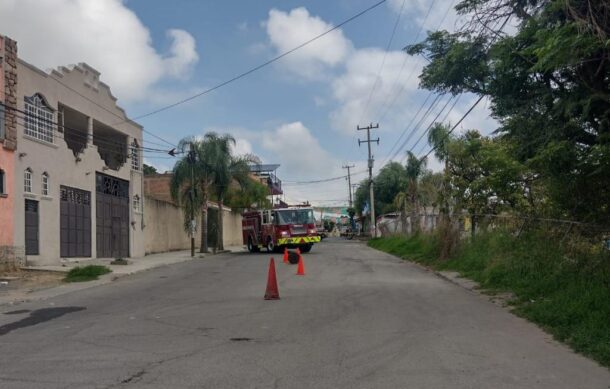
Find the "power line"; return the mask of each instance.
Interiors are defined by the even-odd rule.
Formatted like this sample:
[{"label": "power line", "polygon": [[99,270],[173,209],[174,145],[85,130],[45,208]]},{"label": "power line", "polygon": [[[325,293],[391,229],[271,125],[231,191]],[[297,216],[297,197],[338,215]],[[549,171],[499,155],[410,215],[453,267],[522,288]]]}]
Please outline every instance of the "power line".
[{"label": "power line", "polygon": [[411,119],[409,123],[401,133],[401,134],[388,153],[387,156],[384,161],[381,165],[382,167],[388,161],[388,157],[391,155],[395,148],[400,142],[402,138],[406,133],[409,128],[421,111],[427,102],[429,98],[434,94],[430,93],[425,100],[416,113]]},{"label": "power line", "polygon": [[400,11],[398,14],[392,30],[391,35],[388,42],[386,46],[381,64],[375,78],[375,81],[372,87],[360,118],[358,122],[362,122],[365,116],[368,111],[369,105],[378,83],[380,79],[381,73],[385,64],[386,59],[395,35],[397,27],[400,21],[403,11],[406,0],[403,0],[401,6]]},{"label": "power line", "polygon": [[411,131],[403,143],[399,147],[394,154],[390,159],[391,160],[395,159],[407,146],[411,139],[417,132],[421,125],[438,103],[438,102],[442,95],[437,95],[423,115],[417,123],[411,130]]},{"label": "power line", "polygon": [[[422,133],[414,145],[413,144],[409,151],[412,152],[419,143],[432,127],[438,118],[444,111],[448,105],[454,98],[452,95],[445,103],[445,104],[430,123],[427,127]],[[454,106],[456,101],[457,103],[457,99],[455,99],[454,104],[451,108],[449,113]],[[403,162],[406,157],[406,155],[405,155],[402,160]]]},{"label": "power line", "polygon": [[[13,114],[17,119],[23,120],[19,124],[26,128],[26,119],[29,118],[35,119],[40,122],[44,122],[53,126],[52,131],[57,132],[54,136],[65,140],[66,134],[59,131],[59,127],[72,131],[67,135],[70,137],[74,137],[88,140],[90,138],[98,143],[119,148],[127,147],[127,144],[108,138],[98,135],[83,133],[82,130],[69,127],[35,114],[12,107],[0,102],[0,106],[23,115]],[[134,146],[130,145],[129,147],[145,151],[167,153],[168,150],[152,148],[143,146]]]},{"label": "power line", "polygon": [[[380,114],[379,121],[383,121],[383,120],[389,111],[393,106],[406,87],[406,85],[411,78],[415,72],[417,68],[414,66],[403,84],[399,86],[398,92],[397,92],[392,99],[392,94],[388,94],[388,98],[384,102],[381,107],[379,111]],[[424,18],[416,35],[412,43],[415,44],[419,38],[420,35],[423,30],[424,26],[427,21],[436,0],[432,0]],[[398,74],[394,81],[394,85],[398,82],[404,70],[407,61],[409,57],[408,55],[405,55],[404,59]],[[455,0],[451,4],[447,9],[444,16],[436,29],[438,30],[444,21]],[[384,108],[391,98],[391,102],[384,111]]]},{"label": "power line", "polygon": [[285,57],[336,30],[348,23],[376,8],[388,0],[381,0],[337,25],[289,50],[284,52],[269,60],[242,73],[203,91],[186,98],[144,114],[135,117],[131,120],[137,120],[162,112],[195,99],[227,85],[247,76]]},{"label": "power line", "polygon": [[[481,95],[476,101],[469,109],[460,119],[451,129],[452,130],[448,131],[448,135],[452,133],[457,127],[470,113],[479,103],[485,96]],[[427,158],[435,149],[436,151],[436,146],[433,146],[431,150],[424,156],[421,159]]]},{"label": "power line", "polygon": [[[304,181],[282,181],[283,186],[284,185],[291,186],[302,185],[311,184],[324,183],[338,180],[345,179],[349,176],[345,175],[341,175],[343,176],[339,176],[325,179],[314,180]],[[364,171],[354,172],[356,173],[351,173],[352,176],[362,174],[367,172],[365,169]]]}]

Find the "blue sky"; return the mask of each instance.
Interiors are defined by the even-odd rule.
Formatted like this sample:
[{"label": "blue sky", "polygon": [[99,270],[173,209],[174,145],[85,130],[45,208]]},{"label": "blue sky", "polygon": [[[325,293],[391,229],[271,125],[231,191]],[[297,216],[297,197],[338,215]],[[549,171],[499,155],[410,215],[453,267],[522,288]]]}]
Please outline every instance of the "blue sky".
[{"label": "blue sky", "polygon": [[[366,146],[358,147],[356,125],[379,121],[380,129],[373,132],[382,139],[374,148],[376,171],[396,148],[399,137],[429,93],[417,89],[417,76],[424,60],[405,56],[399,49],[414,41],[422,26],[424,31],[439,28],[454,29],[459,21],[447,0],[403,0],[388,0],[386,3],[299,51],[234,83],[178,107],[138,120],[147,130],[173,143],[185,136],[202,135],[208,131],[229,132],[239,141],[235,152],[251,152],[260,156],[264,162],[281,164],[278,174],[284,183],[288,201],[310,200],[318,204],[338,205],[347,199],[347,184],[343,179],[315,185],[292,185],[294,181],[324,179],[345,174],[342,164],[353,163],[357,174],[351,182],[365,178]],[[100,71],[102,80],[109,84],[130,117],[136,117],[204,90],[270,59],[374,4],[374,0],[299,1],[247,0],[208,1],[106,0],[5,0],[0,5],[0,32],[18,40],[21,57],[43,69],[84,61]],[[463,126],[489,133],[495,126],[483,104],[467,118]],[[162,170],[170,170],[174,160],[153,153],[145,155],[146,161]],[[448,115],[447,120],[455,122],[469,107],[473,97],[465,96]],[[431,120],[431,115],[406,146],[410,148]],[[145,134],[146,146],[156,147],[163,142]],[[400,19],[390,50],[385,52],[398,15]],[[435,169],[439,164],[431,159],[429,166]],[[405,153],[401,151],[396,158],[400,161]],[[420,151],[423,141],[413,150]],[[437,112],[446,100],[441,99]]]}]

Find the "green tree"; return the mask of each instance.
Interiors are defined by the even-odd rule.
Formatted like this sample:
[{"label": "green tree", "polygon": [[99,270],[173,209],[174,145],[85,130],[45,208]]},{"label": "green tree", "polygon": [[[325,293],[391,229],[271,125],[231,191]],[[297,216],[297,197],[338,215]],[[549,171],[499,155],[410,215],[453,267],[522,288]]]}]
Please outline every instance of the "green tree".
[{"label": "green tree", "polygon": [[143,172],[145,176],[149,175],[153,175],[158,173],[156,168],[152,166],[145,164],[143,164]]},{"label": "green tree", "polygon": [[235,183],[241,187],[246,186],[251,179],[249,176],[250,171],[249,164],[260,161],[252,155],[244,156],[233,156],[231,146],[235,145],[235,139],[229,134],[219,135],[213,132],[210,132],[204,135],[204,141],[207,146],[207,157],[210,167],[212,187],[219,207],[217,226],[216,244],[216,248],[220,250],[224,250],[223,237],[223,208],[225,197],[229,191],[230,185]]},{"label": "green tree", "polygon": [[[608,17],[610,6],[607,1],[561,0],[501,1],[491,0],[463,0],[456,7],[459,13],[473,18],[457,33],[442,31],[431,32],[425,41],[408,47],[409,54],[421,54],[429,60],[420,77],[422,88],[455,94],[468,92],[488,97],[493,115],[501,123],[495,134],[511,143],[506,147],[518,162],[527,168],[528,186],[547,197],[548,211],[551,215],[579,220],[606,222],[610,219],[610,173],[610,25]],[[498,30],[510,18],[517,31],[509,36]]]},{"label": "green tree", "polygon": [[425,170],[426,164],[426,158],[419,158],[409,150],[407,153],[407,162],[405,168],[405,172],[407,179],[407,193],[409,201],[411,213],[411,218],[412,232],[417,232],[420,228],[420,202],[419,181]]}]

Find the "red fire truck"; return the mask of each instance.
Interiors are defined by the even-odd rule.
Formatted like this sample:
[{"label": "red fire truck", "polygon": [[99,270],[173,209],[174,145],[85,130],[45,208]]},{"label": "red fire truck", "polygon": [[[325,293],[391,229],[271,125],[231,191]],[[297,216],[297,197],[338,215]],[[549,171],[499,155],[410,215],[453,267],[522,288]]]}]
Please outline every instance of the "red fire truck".
[{"label": "red fire truck", "polygon": [[320,237],[315,226],[314,214],[312,208],[292,207],[280,208],[247,212],[243,214],[242,225],[243,242],[247,247],[250,252],[258,252],[261,248],[265,248],[269,252],[279,252],[283,251],[285,247],[292,248],[300,248],[301,252],[309,252],[314,243],[320,242]]}]

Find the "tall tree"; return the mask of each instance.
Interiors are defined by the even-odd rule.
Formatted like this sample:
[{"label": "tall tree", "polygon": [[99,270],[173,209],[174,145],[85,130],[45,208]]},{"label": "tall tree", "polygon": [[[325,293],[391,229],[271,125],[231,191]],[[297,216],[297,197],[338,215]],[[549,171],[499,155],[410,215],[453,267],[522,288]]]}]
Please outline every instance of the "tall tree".
[{"label": "tall tree", "polygon": [[219,135],[211,131],[204,136],[204,141],[208,146],[208,155],[211,167],[213,190],[218,203],[219,208],[217,225],[216,248],[220,250],[224,250],[223,237],[223,208],[225,197],[229,191],[230,185],[234,183],[240,186],[245,186],[250,179],[249,174],[249,163],[260,162],[257,158],[251,155],[243,156],[236,156],[232,155],[232,146],[235,145],[235,139],[229,134]]},{"label": "tall tree", "polygon": [[[543,187],[548,199],[546,203],[555,205],[548,211],[554,216],[586,221],[607,222],[610,218],[610,208],[607,201],[610,196],[610,82],[610,6],[607,1],[567,0],[529,0],[525,1],[463,0],[456,7],[459,13],[472,19],[460,31],[453,33],[442,31],[431,32],[425,41],[408,47],[409,54],[421,54],[429,60],[420,77],[422,87],[439,92],[462,93],[468,92],[488,97],[493,115],[501,124],[495,133],[513,142],[511,151],[518,160],[533,171],[531,187]],[[517,31],[509,35],[499,29],[510,19]]]},{"label": "tall tree", "polygon": [[411,212],[411,218],[412,232],[418,232],[420,228],[420,221],[419,217],[420,213],[419,188],[419,180],[422,174],[424,173],[426,165],[426,158],[418,158],[415,154],[408,150],[407,155],[407,162],[405,167],[405,171],[408,182],[407,187],[407,192],[409,200]]},{"label": "tall tree", "polygon": [[170,191],[173,199],[179,203],[183,207],[185,214],[185,226],[190,225],[191,212],[201,216],[200,235],[201,239],[200,246],[200,252],[204,253],[208,251],[208,230],[207,226],[208,218],[208,202],[210,194],[210,188],[213,182],[213,170],[211,160],[210,144],[204,139],[196,137],[187,137],[180,141],[177,148],[180,153],[185,153],[184,157],[178,161],[174,167],[172,178],[170,185]]}]

